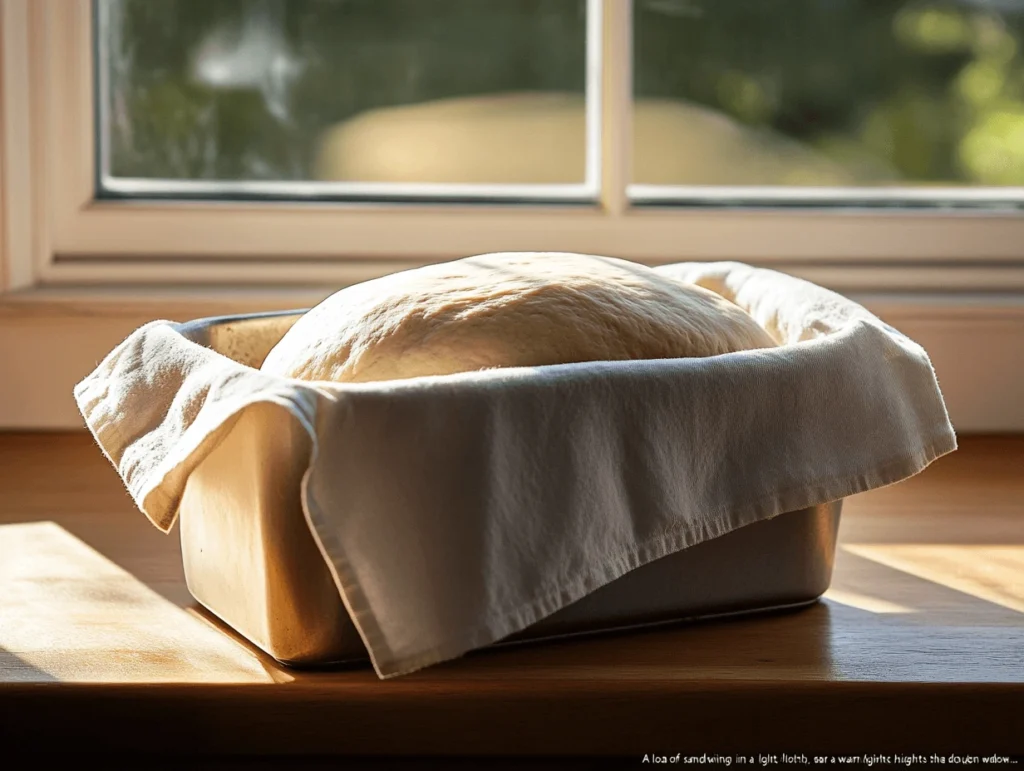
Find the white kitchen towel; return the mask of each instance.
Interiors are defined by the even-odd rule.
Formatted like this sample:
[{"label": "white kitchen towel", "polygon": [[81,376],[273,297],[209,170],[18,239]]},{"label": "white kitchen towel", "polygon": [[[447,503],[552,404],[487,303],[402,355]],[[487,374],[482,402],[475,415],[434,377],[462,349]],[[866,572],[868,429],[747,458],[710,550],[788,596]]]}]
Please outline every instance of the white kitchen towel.
[{"label": "white kitchen towel", "polygon": [[903,480],[957,446],[930,361],[922,348],[853,302],[805,281],[736,263],[690,263],[659,268],[662,273],[707,287],[749,310],[781,346],[707,358],[591,363],[495,370],[368,384],[309,383],[268,375],[252,367],[292,321],[279,324],[272,339],[255,344],[263,353],[234,360],[187,339],[188,327],[164,321],[150,323],[129,336],[74,391],[86,422],[143,512],[164,532],[172,527],[188,476],[251,404],[270,401],[287,409],[308,434],[312,449],[301,492],[307,519],[380,678],[395,676],[452,658],[521,630],[641,565],[756,521]]}]

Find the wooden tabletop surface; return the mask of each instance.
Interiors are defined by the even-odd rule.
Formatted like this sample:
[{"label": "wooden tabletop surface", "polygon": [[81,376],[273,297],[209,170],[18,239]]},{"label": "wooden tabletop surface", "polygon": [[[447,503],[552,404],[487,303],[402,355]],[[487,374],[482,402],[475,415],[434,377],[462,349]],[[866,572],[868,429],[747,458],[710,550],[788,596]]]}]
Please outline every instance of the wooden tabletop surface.
[{"label": "wooden tabletop surface", "polygon": [[966,437],[957,452],[905,483],[851,498],[844,509],[833,586],[822,602],[798,612],[482,652],[394,680],[379,681],[369,668],[303,673],[275,665],[194,605],[184,584],[177,537],[159,534],[135,509],[109,464],[86,434],[0,434],[0,737],[33,743],[136,752],[482,755],[635,755],[647,752],[1024,752],[1024,437]]}]

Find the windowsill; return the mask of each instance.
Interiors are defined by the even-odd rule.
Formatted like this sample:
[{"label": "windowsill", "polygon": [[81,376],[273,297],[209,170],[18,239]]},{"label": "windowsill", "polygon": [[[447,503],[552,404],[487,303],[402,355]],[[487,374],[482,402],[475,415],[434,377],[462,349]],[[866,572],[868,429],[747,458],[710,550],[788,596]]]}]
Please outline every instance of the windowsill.
[{"label": "windowsill", "polygon": [[479,755],[615,754],[640,757],[645,752],[894,752],[1020,752],[1020,738],[1008,719],[1024,697],[1019,641],[1024,630],[1024,597],[1018,579],[1024,564],[1024,437],[967,438],[961,449],[905,483],[852,498],[844,508],[835,576],[826,600],[803,611],[475,654],[395,680],[380,682],[368,668],[321,673],[285,670],[232,636],[193,604],[183,583],[178,542],[150,527],[125,495],[115,474],[86,434],[0,434],[0,481],[5,503],[0,519],[0,563],[19,590],[0,592],[0,733],[45,748],[60,736],[62,747],[130,752]]},{"label": "windowsill", "polygon": [[[0,295],[0,322],[6,317],[72,317],[79,316],[102,317],[136,317],[142,313],[153,319],[162,318],[182,321],[205,316],[294,309],[311,307],[339,288],[313,285],[280,286],[210,285],[187,286],[183,285],[154,286],[148,285],[41,286]],[[1024,310],[1024,295],[1020,304]]]},{"label": "windowsill", "polygon": [[[10,315],[57,316],[61,315],[116,316],[135,316],[141,311],[163,313],[165,318],[198,318],[197,314],[223,314],[281,310],[310,307],[344,286],[365,279],[354,276],[352,281],[335,284],[255,285],[242,284],[108,284],[39,286],[0,294],[0,320]],[[1024,317],[1024,291],[1010,288],[1005,291],[964,291],[954,288],[911,291],[898,288],[891,290],[844,290],[843,294],[860,303],[876,314],[892,313],[906,315],[936,314],[977,317],[981,316]]]}]

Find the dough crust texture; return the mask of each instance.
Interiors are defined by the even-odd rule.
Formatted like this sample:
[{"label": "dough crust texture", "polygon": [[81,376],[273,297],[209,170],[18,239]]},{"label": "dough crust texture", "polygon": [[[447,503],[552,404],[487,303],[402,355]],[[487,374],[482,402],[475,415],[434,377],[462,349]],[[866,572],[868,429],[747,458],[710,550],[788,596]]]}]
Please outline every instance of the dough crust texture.
[{"label": "dough crust texture", "polygon": [[373,382],[508,367],[523,367],[595,361],[705,357],[743,350],[774,347],[776,342],[742,309],[711,291],[666,277],[645,266],[620,259],[567,253],[501,253],[476,256],[401,272],[341,289],[300,318],[266,357],[262,371],[310,381]]}]

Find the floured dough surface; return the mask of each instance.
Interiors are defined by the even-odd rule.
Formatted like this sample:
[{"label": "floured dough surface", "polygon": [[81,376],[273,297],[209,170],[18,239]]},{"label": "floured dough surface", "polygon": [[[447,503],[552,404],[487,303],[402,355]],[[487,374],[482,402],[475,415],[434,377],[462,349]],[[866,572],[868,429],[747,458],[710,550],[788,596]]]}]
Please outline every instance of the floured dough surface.
[{"label": "floured dough surface", "polygon": [[710,291],[676,281],[642,265],[618,259],[565,253],[503,253],[477,256],[398,273],[339,290],[297,321],[268,355],[261,369],[270,373],[307,380],[365,382],[447,374],[500,367],[533,366],[590,361],[712,356],[739,350],[774,347],[774,341],[746,312]]}]

